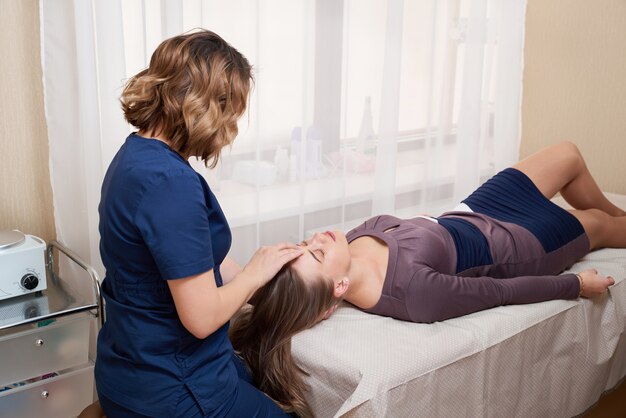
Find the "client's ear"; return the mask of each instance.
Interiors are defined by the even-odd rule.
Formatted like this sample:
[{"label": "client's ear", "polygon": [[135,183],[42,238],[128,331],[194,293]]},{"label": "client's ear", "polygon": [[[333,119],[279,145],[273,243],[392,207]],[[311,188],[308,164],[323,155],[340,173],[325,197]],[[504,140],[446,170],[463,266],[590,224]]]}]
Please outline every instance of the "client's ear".
[{"label": "client's ear", "polygon": [[349,281],[348,277],[343,277],[340,281],[335,284],[334,291],[334,296],[337,298],[341,298],[347,290],[349,286]]}]

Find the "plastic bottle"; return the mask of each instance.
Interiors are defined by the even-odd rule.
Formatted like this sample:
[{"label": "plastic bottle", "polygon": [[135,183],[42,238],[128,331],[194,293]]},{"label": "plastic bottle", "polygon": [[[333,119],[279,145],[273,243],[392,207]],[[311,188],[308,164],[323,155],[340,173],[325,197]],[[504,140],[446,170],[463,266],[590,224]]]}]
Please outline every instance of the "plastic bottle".
[{"label": "plastic bottle", "polygon": [[307,130],[306,155],[307,178],[317,178],[321,176],[323,169],[321,161],[322,146],[322,142],[320,130],[316,126],[312,126]]},{"label": "plastic bottle", "polygon": [[298,168],[298,163],[297,156],[293,153],[289,155],[289,182],[294,184],[297,180],[298,174],[297,172]]},{"label": "plastic bottle", "polygon": [[289,174],[289,166],[290,162],[287,150],[279,145],[276,150],[274,158],[274,163],[277,169],[277,175],[279,180],[285,180]]},{"label": "plastic bottle", "polygon": [[371,106],[371,96],[365,97],[362,119],[360,128],[356,143],[356,152],[362,153],[366,152],[372,148],[375,136],[373,128],[373,124]]}]

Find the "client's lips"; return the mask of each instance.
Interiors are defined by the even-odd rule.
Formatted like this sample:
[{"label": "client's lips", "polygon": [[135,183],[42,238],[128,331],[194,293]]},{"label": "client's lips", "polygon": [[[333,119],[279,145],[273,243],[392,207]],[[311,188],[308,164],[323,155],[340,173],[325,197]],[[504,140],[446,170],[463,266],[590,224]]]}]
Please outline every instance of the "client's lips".
[{"label": "client's lips", "polygon": [[329,231],[327,231],[324,233],[328,235],[334,240],[332,241],[336,241],[336,238],[333,232]]}]

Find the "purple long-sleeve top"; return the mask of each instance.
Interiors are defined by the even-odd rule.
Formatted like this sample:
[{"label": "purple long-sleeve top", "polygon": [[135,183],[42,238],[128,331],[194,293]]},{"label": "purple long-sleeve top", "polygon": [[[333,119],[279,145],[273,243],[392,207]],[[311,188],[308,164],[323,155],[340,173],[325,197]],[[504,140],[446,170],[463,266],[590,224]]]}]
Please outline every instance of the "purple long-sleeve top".
[{"label": "purple long-sleeve top", "polygon": [[556,299],[576,299],[581,287],[575,274],[558,274],[589,252],[589,240],[584,233],[558,249],[546,253],[537,238],[530,232],[517,224],[502,222],[481,214],[470,212],[448,212],[441,217],[459,218],[468,221],[479,229],[487,241],[493,264],[482,265],[456,272],[457,250],[450,234],[443,226],[431,220],[420,217],[406,220],[386,215],[371,218],[346,234],[349,243],[362,235],[373,236],[385,242],[389,251],[388,266],[381,296],[376,305],[366,311],[403,320],[424,323],[439,321],[502,305],[532,303]]}]

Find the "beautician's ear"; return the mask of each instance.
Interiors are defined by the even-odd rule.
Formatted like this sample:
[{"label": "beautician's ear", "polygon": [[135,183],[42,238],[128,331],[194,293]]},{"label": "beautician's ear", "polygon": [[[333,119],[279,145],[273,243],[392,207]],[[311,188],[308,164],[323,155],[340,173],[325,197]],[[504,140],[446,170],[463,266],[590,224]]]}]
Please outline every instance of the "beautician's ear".
[{"label": "beautician's ear", "polygon": [[349,278],[347,277],[343,277],[340,281],[335,284],[334,293],[335,298],[340,298],[347,290],[349,286]]}]

